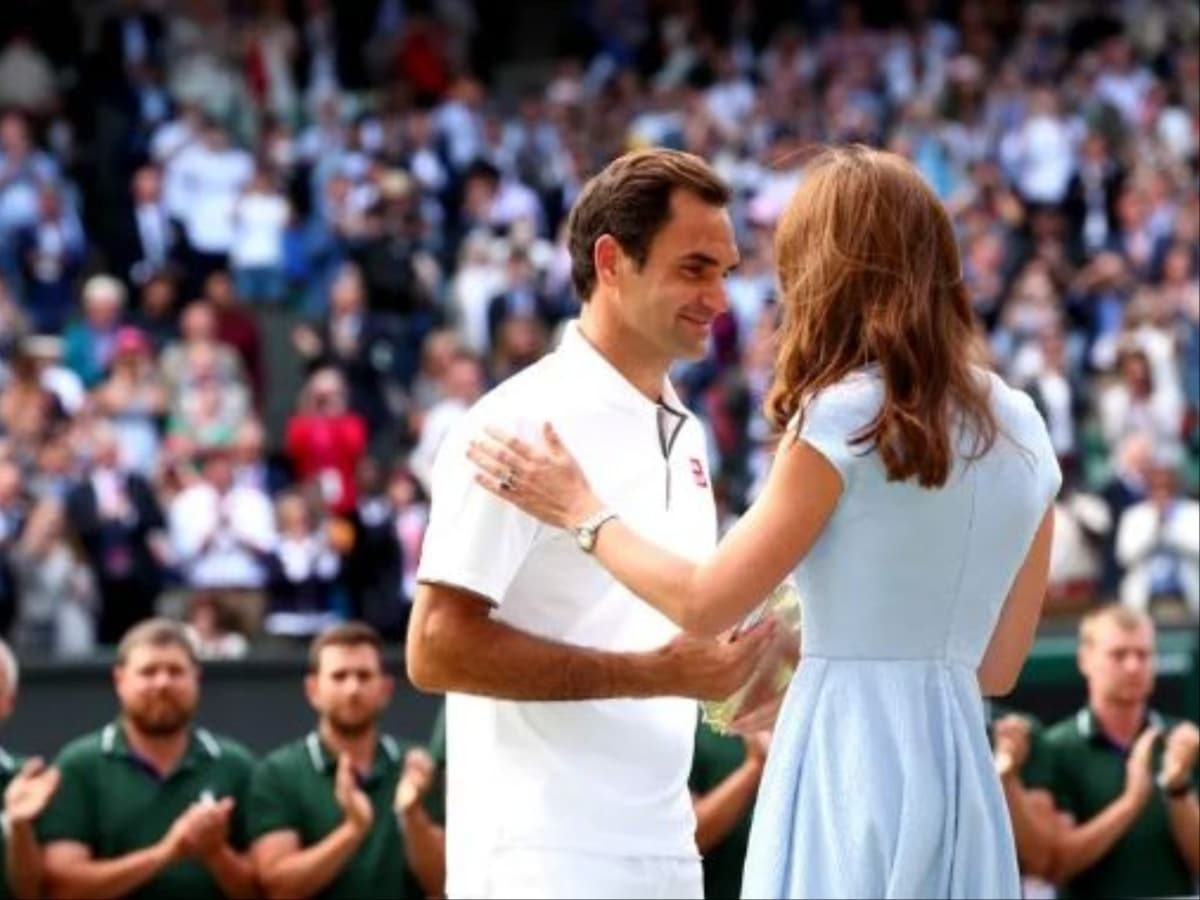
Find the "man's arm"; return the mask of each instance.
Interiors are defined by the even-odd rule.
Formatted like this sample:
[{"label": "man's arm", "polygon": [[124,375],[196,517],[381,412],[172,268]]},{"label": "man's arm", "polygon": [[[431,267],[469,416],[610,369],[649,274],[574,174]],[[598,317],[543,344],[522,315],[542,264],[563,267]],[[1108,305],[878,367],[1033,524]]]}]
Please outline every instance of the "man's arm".
[{"label": "man's arm", "polygon": [[90,848],[76,841],[53,841],[46,846],[44,859],[47,895],[52,898],[72,898],[76,900],[86,900],[125,896],[136,890],[182,856],[182,847],[173,845],[165,838],[152,846],[113,859],[93,860]]},{"label": "man's arm", "polygon": [[608,652],[564,644],[530,635],[489,617],[491,606],[485,599],[446,585],[424,583],[418,587],[406,643],[407,675],[414,686],[423,691],[442,693],[453,691],[510,700],[551,701],[672,696],[717,699],[727,697],[747,680],[770,634],[769,626],[756,628],[729,643],[681,636],[658,650],[635,653]]},{"label": "man's arm", "polygon": [[1055,861],[1055,831],[1050,822],[1029,808],[1028,793],[1015,768],[1011,768],[1001,774],[1001,783],[1013,830],[1018,860],[1023,873],[1048,878],[1053,874]]},{"label": "man's arm", "polygon": [[742,764],[717,785],[705,794],[694,796],[694,808],[697,822],[695,836],[697,846],[702,855],[707,853],[725,839],[745,814],[752,804],[760,782],[765,763],[766,741],[757,735],[746,737],[747,755]]},{"label": "man's arm", "polygon": [[247,854],[239,853],[226,844],[203,860],[205,866],[220,886],[222,895],[229,898],[251,898],[259,895],[253,864]]},{"label": "man's arm", "polygon": [[445,829],[433,821],[421,802],[415,802],[405,809],[396,812],[404,838],[406,857],[409,865],[427,896],[435,897],[445,895]]},{"label": "man's arm", "polygon": [[1158,737],[1159,729],[1147,729],[1134,744],[1126,765],[1126,783],[1123,792],[1103,810],[1085,823],[1060,833],[1055,846],[1054,881],[1061,883],[1090,868],[1102,859],[1132,826],[1144,809],[1154,789],[1150,767],[1150,756],[1154,740]]},{"label": "man's arm", "polygon": [[[343,822],[317,843],[302,849],[299,835],[292,828],[276,829],[262,834],[254,843],[251,851],[256,871],[267,897],[289,898],[319,894],[336,878],[369,834],[374,822],[373,806],[355,780],[349,757],[344,754],[339,760],[334,784],[335,798],[344,814]],[[252,801],[256,791],[260,793],[269,786],[270,779],[259,777],[252,789]]]},{"label": "man's arm", "polygon": [[306,848],[301,847],[299,835],[294,831],[276,831],[263,835],[252,845],[251,856],[265,895],[269,898],[291,898],[318,894],[334,880],[363,842],[369,830],[347,819],[318,843]]},{"label": "man's arm", "polygon": [[17,898],[33,898],[42,896],[42,886],[43,871],[40,848],[32,822],[25,821],[19,822],[9,821],[5,850],[5,857],[8,887],[12,895]]},{"label": "man's arm", "polygon": [[1171,831],[1177,846],[1193,878],[1200,876],[1200,801],[1194,789],[1181,797],[1166,797],[1166,803]]}]

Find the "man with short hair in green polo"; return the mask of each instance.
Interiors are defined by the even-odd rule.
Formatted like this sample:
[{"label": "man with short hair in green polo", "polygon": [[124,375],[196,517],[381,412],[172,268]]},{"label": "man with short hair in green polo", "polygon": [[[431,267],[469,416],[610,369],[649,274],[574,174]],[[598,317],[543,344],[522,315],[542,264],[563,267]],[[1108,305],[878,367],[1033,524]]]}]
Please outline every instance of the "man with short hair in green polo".
[{"label": "man with short hair in green polo", "polygon": [[[0,831],[0,898],[43,896],[41,853],[33,824],[43,812],[57,789],[59,774],[56,768],[46,766],[38,756],[21,762],[0,747],[0,790],[3,796],[3,827]],[[19,677],[19,665],[7,644],[0,639],[0,721],[7,719],[14,711]]]},{"label": "man with short hair in green polo", "polygon": [[179,623],[153,618],[133,627],[118,644],[113,676],[120,707],[120,717],[98,731],[75,740],[61,752],[57,764],[62,776],[58,791],[39,823],[49,895],[63,897],[247,897],[256,894],[253,869],[246,854],[242,809],[254,760],[245,749],[192,724],[199,696],[199,665],[192,645]]},{"label": "man with short hair in green polo", "polygon": [[305,695],[319,716],[316,730],[278,749],[262,760],[254,772],[248,809],[253,858],[260,882],[268,896],[373,897],[405,898],[440,894],[444,878],[444,832],[433,823],[420,800],[432,781],[433,765],[424,749],[403,747],[391,737],[380,733],[379,720],[393,693],[394,680],[384,670],[381,639],[372,627],[361,623],[345,623],[324,631],[311,645]]},{"label": "man with short hair in green polo", "polygon": [[1195,786],[1200,733],[1192,722],[1172,722],[1147,705],[1155,684],[1154,623],[1145,613],[1121,606],[1109,606],[1085,616],[1080,629],[1079,664],[1087,684],[1088,706],[1044,732],[1051,759],[1049,782],[1059,808],[1073,815],[1076,825],[1056,832],[1053,871],[1065,897],[1151,897],[1194,894],[1200,866],[1200,807]]}]

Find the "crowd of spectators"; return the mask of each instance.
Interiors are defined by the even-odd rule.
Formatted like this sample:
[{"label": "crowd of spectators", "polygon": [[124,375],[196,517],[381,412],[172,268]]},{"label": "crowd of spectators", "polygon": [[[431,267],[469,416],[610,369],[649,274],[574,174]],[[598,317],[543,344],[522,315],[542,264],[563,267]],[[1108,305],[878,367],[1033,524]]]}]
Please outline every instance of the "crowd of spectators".
[{"label": "crowd of spectators", "polygon": [[[817,145],[861,141],[907,155],[944,199],[960,236],[965,277],[995,368],[1036,399],[1067,475],[1058,507],[1051,604],[1074,609],[1110,600],[1157,611],[1166,596],[1195,620],[1200,608],[1200,212],[1197,145],[1200,140],[1200,15],[1191,3],[987,2],[864,4],[590,0],[568,5],[536,78],[507,77],[495,4],[457,0],[74,2],[8,2],[0,23],[0,625],[23,654],[86,655],[160,608],[185,616],[208,654],[238,655],[255,642],[300,640],[345,617],[363,618],[392,638],[403,632],[424,522],[428,471],[445,430],[482,391],[545,354],[576,307],[563,231],[566,214],[585,179],[616,154],[645,144],[679,147],[705,156],[729,182],[743,263],[727,282],[731,309],[716,329],[709,359],[677,370],[680,392],[707,425],[719,502],[726,522],[746,508],[768,463],[773,439],[759,406],[771,375],[775,321],[772,227]],[[272,421],[282,391],[292,414]]]}]

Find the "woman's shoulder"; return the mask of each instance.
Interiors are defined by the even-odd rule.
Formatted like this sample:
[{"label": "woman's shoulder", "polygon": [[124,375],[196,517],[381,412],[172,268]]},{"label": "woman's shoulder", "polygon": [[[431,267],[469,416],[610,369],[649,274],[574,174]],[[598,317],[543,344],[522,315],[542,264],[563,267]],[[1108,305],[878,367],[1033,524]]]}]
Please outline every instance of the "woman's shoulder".
[{"label": "woman's shoulder", "polygon": [[842,426],[849,430],[856,430],[871,421],[878,413],[885,397],[885,386],[882,375],[877,366],[871,366],[849,373],[839,380],[813,393],[802,405],[793,420],[792,427],[802,416],[806,427],[811,421],[814,425],[833,426]]}]

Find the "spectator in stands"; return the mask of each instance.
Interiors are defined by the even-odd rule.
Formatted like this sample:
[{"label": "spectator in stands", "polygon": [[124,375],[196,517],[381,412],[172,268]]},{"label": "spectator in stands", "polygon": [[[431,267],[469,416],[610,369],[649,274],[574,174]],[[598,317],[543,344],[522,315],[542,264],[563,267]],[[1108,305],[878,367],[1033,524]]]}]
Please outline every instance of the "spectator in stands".
[{"label": "spectator in stands", "polygon": [[1179,396],[1166,385],[1157,385],[1148,355],[1140,348],[1130,345],[1119,351],[1116,366],[1119,380],[1105,389],[1099,398],[1098,409],[1103,437],[1110,447],[1114,447],[1127,435],[1136,431],[1147,431],[1153,436],[1156,446],[1168,450],[1177,449],[1182,423],[1183,412]]},{"label": "spectator in stands", "polygon": [[96,643],[96,619],[100,601],[95,577],[77,540],[73,539],[61,503],[46,499],[34,507],[19,541],[11,552],[18,602],[15,643],[26,653],[57,657],[85,657],[94,651]]},{"label": "spectator in stands", "polygon": [[117,273],[134,290],[144,287],[153,277],[164,275],[168,269],[179,262],[181,239],[178,225],[171,217],[163,197],[161,171],[153,165],[146,165],[138,169],[131,178],[130,204],[118,236],[109,250]]},{"label": "spectator in stands", "polygon": [[1148,498],[1127,508],[1116,526],[1116,558],[1126,572],[1121,584],[1120,597],[1122,603],[1132,608],[1145,611],[1154,597],[1169,596],[1184,599],[1193,619],[1200,620],[1200,503],[1180,494],[1176,466],[1161,463],[1151,467],[1148,478]]},{"label": "spectator in stands", "polygon": [[348,386],[350,408],[366,420],[372,431],[383,427],[387,418],[385,387],[390,380],[397,351],[393,336],[380,318],[367,310],[364,284],[357,268],[348,265],[339,272],[329,291],[329,315],[320,326],[302,325],[293,332],[293,343],[310,372],[330,366],[337,367]]},{"label": "spectator in stands", "polygon": [[1078,824],[1057,834],[1054,844],[1054,874],[1066,897],[1172,896],[1190,893],[1200,870],[1200,811],[1196,791],[1200,733],[1192,722],[1173,722],[1149,706],[1155,678],[1155,635],[1153,622],[1145,613],[1124,606],[1109,606],[1085,616],[1080,627],[1079,667],[1087,683],[1088,699],[1085,708],[1044,732],[1051,761],[1048,783],[1058,807],[1073,816]]},{"label": "spectator in stands", "polygon": [[27,499],[22,489],[22,475],[20,467],[10,458],[0,457],[0,634],[7,634],[16,618],[18,602],[17,584],[12,563],[13,549],[21,538],[28,514]]},{"label": "spectator in stands", "polygon": [[10,357],[7,382],[0,391],[0,425],[13,453],[22,461],[32,462],[40,445],[48,436],[52,428],[63,420],[65,412],[56,394],[44,386],[38,362],[28,351],[27,342]]},{"label": "spectator in stands", "polygon": [[100,643],[113,646],[131,626],[153,614],[169,552],[165,539],[166,526],[151,484],[141,475],[125,469],[120,460],[117,433],[108,425],[103,423],[94,427],[90,435],[92,454],[90,466],[67,495],[66,504],[67,517],[96,576],[100,598],[100,607],[97,636]]},{"label": "spectator in stands", "polygon": [[428,492],[434,460],[443,440],[454,425],[482,395],[486,387],[484,370],[479,360],[465,351],[460,351],[448,365],[440,381],[440,398],[426,413],[421,421],[419,441],[409,456],[409,464],[413,474],[424,489]]},{"label": "spectator in stands", "polygon": [[168,407],[167,389],[157,371],[151,344],[143,332],[132,326],[122,326],[115,335],[110,376],[94,390],[93,396],[98,413],[110,419],[119,445],[119,457],[126,470],[151,478],[158,463],[162,421]]},{"label": "spectator in stands", "polygon": [[726,736],[718,734],[702,721],[698,724],[692,769],[689,778],[696,818],[696,845],[703,858],[704,897],[740,897],[742,874],[749,837],[755,799],[761,779],[770,742],[769,731],[743,736]]},{"label": "spectator in stands", "polygon": [[349,400],[345,381],[337,369],[327,368],[314,372],[302,392],[298,410],[288,421],[284,441],[287,454],[301,483],[314,485],[327,508],[338,515],[350,515],[357,505],[356,469],[367,448],[367,429],[364,420],[349,408]]},{"label": "spectator in stands", "polygon": [[[0,747],[0,788],[3,792],[3,811],[5,826],[0,832],[0,891],[11,897],[39,897],[44,895],[42,855],[35,826],[59,787],[60,775],[56,767],[46,765],[39,756],[20,761]],[[0,723],[13,714],[17,698],[19,674],[17,661],[9,647],[0,639]]]},{"label": "spectator in stands", "polygon": [[266,386],[261,335],[257,319],[245,307],[232,279],[226,270],[216,270],[209,275],[204,284],[204,299],[210,303],[216,323],[215,336],[219,342],[232,348],[238,355],[249,386],[253,393],[256,403],[261,404]]},{"label": "spectator in stands", "polygon": [[175,280],[167,274],[159,274],[150,277],[140,288],[138,306],[132,317],[133,323],[143,331],[150,340],[155,357],[160,359],[163,349],[179,338],[178,312],[176,308],[177,288]]},{"label": "spectator in stands", "polygon": [[289,201],[276,186],[271,172],[260,164],[233,208],[234,234],[230,257],[237,294],[249,303],[277,303],[283,299],[285,288],[283,265],[284,233],[291,216]]},{"label": "spectator in stands", "polygon": [[95,275],[88,279],[82,290],[83,318],[67,327],[66,336],[65,363],[81,378],[87,388],[92,388],[102,380],[111,363],[115,335],[122,322],[126,300],[126,293],[123,283],[109,275]]},{"label": "spectator in stands", "polygon": [[415,573],[428,510],[418,497],[419,490],[411,473],[402,463],[396,463],[384,479],[377,463],[368,456],[359,466],[359,502],[353,521],[353,544],[345,563],[346,583],[354,616],[368,622],[388,640],[404,640],[415,584]]},{"label": "spectator in stands", "polygon": [[236,659],[246,656],[250,644],[245,636],[238,631],[239,621],[229,614],[230,604],[222,602],[219,592],[201,590],[192,593],[187,602],[186,625],[187,634],[201,660],[220,659]]},{"label": "spectator in stands", "polygon": [[393,679],[385,669],[381,639],[371,627],[353,621],[325,631],[312,642],[304,693],[318,716],[316,730],[266,756],[255,770],[248,805],[249,827],[258,879],[269,896],[319,895],[334,898],[354,898],[376,894],[402,898],[441,895],[444,881],[444,831],[431,821],[420,800],[420,788],[429,784],[423,774],[433,767],[423,748],[401,743],[380,731],[380,719],[392,697]]},{"label": "spectator in stands", "polygon": [[18,231],[15,237],[16,248],[24,284],[24,297],[35,329],[40,333],[57,334],[62,331],[73,304],[76,280],[83,267],[87,248],[82,229],[74,214],[64,203],[60,188],[52,184],[43,184],[39,190],[37,220]]},{"label": "spectator in stands", "polygon": [[276,542],[276,528],[271,500],[262,489],[235,483],[233,462],[229,449],[212,445],[197,454],[202,478],[185,489],[172,500],[167,513],[175,563],[180,569],[185,585],[190,588],[218,590],[245,635],[256,635],[263,617],[268,558]]},{"label": "spectator in stands", "polygon": [[50,896],[123,896],[138,893],[194,897],[249,897],[257,893],[253,869],[245,853],[245,804],[253,759],[243,747],[193,724],[199,696],[199,663],[183,627],[173,622],[155,618],[129,631],[118,648],[113,675],[120,711],[118,718],[98,731],[76,739],[60,752],[57,765],[62,774],[59,789],[39,824]]},{"label": "spectator in stands", "polygon": [[340,595],[339,584],[342,562],[333,540],[331,523],[313,509],[303,494],[294,491],[282,493],[276,500],[275,513],[278,534],[275,546],[267,558],[268,582],[268,613],[264,621],[264,631],[269,634],[290,637],[311,638],[343,619],[344,598]]}]

